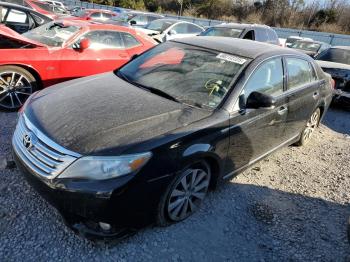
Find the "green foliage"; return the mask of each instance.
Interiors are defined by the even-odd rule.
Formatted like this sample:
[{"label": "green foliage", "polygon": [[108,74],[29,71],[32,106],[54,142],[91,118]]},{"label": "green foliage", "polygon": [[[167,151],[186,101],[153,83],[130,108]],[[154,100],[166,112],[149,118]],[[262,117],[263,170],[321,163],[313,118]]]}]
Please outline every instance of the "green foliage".
[{"label": "green foliage", "polygon": [[311,24],[313,24],[317,26],[320,26],[321,24],[328,23],[330,24],[336,22],[337,18],[337,14],[336,10],[332,9],[320,9],[315,15],[311,21]]}]

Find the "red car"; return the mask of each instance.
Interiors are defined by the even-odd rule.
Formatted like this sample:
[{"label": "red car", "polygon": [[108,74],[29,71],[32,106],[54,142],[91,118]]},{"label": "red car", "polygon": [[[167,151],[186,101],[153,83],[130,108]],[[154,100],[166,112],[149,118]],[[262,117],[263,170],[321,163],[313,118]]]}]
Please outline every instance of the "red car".
[{"label": "red car", "polygon": [[151,38],[130,28],[113,25],[100,24],[78,21],[61,22],[57,21],[46,24],[21,35],[7,27],[0,25],[0,109],[18,110],[31,93],[38,89],[71,79],[106,72],[118,68],[130,60],[134,55],[139,54],[152,47],[156,44]]},{"label": "red car", "polygon": [[66,18],[69,19],[90,20],[97,21],[104,21],[110,19],[118,15],[116,13],[108,10],[92,9],[85,9],[75,14],[74,17]]},{"label": "red car", "polygon": [[54,13],[53,9],[48,3],[40,1],[32,0],[23,0],[23,3],[21,0],[19,4],[23,5],[40,13],[49,17],[53,19],[55,19],[58,17],[57,14]]}]

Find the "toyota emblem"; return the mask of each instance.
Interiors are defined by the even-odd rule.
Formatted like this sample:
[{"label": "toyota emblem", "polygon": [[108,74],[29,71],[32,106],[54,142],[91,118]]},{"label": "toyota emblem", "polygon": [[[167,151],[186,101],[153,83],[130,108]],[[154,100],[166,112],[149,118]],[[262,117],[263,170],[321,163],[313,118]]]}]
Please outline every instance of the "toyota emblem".
[{"label": "toyota emblem", "polygon": [[32,139],[30,134],[25,134],[23,137],[22,141],[25,148],[29,149],[33,146]]}]

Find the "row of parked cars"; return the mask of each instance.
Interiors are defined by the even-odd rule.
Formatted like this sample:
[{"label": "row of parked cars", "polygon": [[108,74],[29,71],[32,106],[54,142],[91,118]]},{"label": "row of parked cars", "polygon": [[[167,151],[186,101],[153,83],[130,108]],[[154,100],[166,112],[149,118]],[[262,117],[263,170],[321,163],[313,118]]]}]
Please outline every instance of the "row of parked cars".
[{"label": "row of parked cars", "polygon": [[[18,6],[1,4],[5,21],[0,28],[0,107],[10,110],[19,110],[19,119],[12,141],[15,162],[31,185],[56,207],[73,230],[87,237],[121,237],[153,222],[163,226],[184,220],[198,210],[208,191],[215,188],[219,181],[229,179],[279,148],[290,144],[303,145],[307,143],[331,103],[335,82],[312,57],[290,48],[280,48],[276,32],[265,25],[225,24],[205,29],[192,23],[160,17],[141,26],[134,16],[128,20],[110,19],[126,26],[95,20],[91,10],[77,10],[77,15],[61,17],[21,33],[6,19]],[[88,20],[80,12],[89,13]],[[115,13],[115,17],[130,15]]]}]

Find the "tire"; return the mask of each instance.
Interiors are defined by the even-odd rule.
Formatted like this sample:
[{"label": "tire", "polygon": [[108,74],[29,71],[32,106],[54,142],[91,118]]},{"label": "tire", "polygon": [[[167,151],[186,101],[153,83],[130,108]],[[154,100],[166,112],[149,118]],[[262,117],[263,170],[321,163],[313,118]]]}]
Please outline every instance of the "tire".
[{"label": "tire", "polygon": [[16,66],[0,66],[0,109],[8,111],[16,111],[23,105],[26,100],[31,94],[37,90],[37,82],[34,76],[26,70],[20,67]]},{"label": "tire", "polygon": [[317,127],[318,127],[321,115],[321,113],[320,108],[317,108],[311,115],[307,122],[305,127],[301,133],[299,141],[295,143],[295,145],[300,146],[302,146],[308,143],[312,135]]},{"label": "tire", "polygon": [[206,196],[210,184],[211,174],[209,165],[203,161],[187,167],[177,176],[174,179],[169,185],[161,198],[157,214],[157,224],[160,226],[167,226],[173,223],[179,222],[185,219],[195,213]]}]

